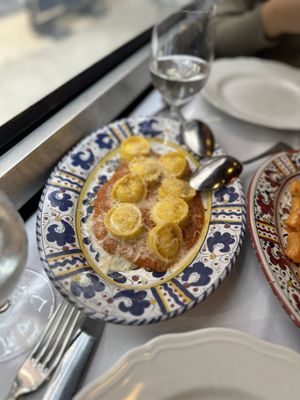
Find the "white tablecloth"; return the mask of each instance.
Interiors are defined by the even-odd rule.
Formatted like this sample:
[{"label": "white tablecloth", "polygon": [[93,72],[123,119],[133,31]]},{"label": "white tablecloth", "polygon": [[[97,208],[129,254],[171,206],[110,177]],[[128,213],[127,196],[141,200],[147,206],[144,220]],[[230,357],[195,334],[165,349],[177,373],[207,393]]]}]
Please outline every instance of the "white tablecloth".
[{"label": "white tablecloth", "polygon": [[[247,232],[242,250],[235,266],[230,274],[218,289],[214,292],[203,302],[190,311],[174,319],[147,326],[124,326],[107,324],[92,363],[84,381],[84,386],[103,374],[127,351],[161,334],[183,332],[208,327],[228,327],[243,331],[265,340],[283,345],[300,352],[300,332],[285,312],[266,281],[251,245],[249,236]],[[199,94],[183,111],[186,118],[198,118],[208,123],[212,129],[218,142],[231,155],[241,160],[251,157],[267,149],[277,141],[284,141],[296,148],[300,148],[300,132],[277,131],[242,122],[228,116],[209,105]],[[1,378],[0,383],[0,399],[4,397],[13,378],[25,355],[8,363],[0,365]],[[28,266],[41,271],[42,267],[39,258],[35,238],[35,214],[27,221],[27,228],[30,242]],[[160,106],[160,96],[154,91],[136,110],[132,115],[148,115],[156,111]],[[244,168],[241,179],[246,193],[251,177],[262,161],[258,161]],[[34,395],[28,396],[28,400],[43,399],[43,389]]]}]

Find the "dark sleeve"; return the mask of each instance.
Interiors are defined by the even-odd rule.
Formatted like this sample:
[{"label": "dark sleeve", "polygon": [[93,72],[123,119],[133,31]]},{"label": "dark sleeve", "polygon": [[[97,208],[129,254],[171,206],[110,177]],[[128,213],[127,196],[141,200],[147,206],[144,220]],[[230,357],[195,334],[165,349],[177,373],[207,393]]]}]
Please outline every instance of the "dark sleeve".
[{"label": "dark sleeve", "polygon": [[254,55],[260,51],[275,46],[277,41],[268,40],[265,36],[262,27],[260,11],[261,4],[255,5],[257,2],[249,0],[219,0],[217,8],[216,39],[216,57],[239,56],[247,56]]}]

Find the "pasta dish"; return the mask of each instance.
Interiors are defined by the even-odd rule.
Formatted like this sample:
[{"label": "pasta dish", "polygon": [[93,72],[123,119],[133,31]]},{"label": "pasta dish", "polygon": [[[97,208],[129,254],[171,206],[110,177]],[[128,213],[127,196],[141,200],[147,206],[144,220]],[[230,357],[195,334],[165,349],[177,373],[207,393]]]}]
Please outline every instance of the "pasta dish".
[{"label": "pasta dish", "polygon": [[188,161],[182,151],[173,151],[162,155],[152,152],[150,142],[141,136],[131,136],[122,142],[120,149],[120,162],[112,177],[99,189],[93,205],[93,212],[90,227],[92,240],[107,253],[127,261],[131,268],[145,268],[152,271],[163,272],[173,265],[191,250],[199,238],[204,221],[204,209],[200,194],[189,186],[188,179],[191,172]]}]

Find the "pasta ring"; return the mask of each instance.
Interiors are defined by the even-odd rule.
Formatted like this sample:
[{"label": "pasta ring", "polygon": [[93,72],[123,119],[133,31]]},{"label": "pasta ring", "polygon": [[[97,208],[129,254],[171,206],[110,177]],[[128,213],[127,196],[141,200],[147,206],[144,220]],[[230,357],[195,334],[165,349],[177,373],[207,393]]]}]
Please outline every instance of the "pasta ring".
[{"label": "pasta ring", "polygon": [[141,211],[139,209],[136,205],[128,203],[121,203],[116,206],[112,208],[105,214],[104,221],[105,226],[110,233],[115,237],[119,239],[123,239],[127,240],[136,238],[142,233],[143,229],[143,223]]},{"label": "pasta ring", "polygon": [[129,161],[135,157],[140,156],[146,156],[149,154],[150,148],[150,142],[141,136],[131,136],[122,141],[120,148],[120,152],[121,158],[122,159],[126,161]]},{"label": "pasta ring", "polygon": [[160,187],[159,190],[159,195],[161,198],[168,197],[177,197],[182,199],[186,201],[190,201],[196,194],[196,191],[190,186],[188,182],[180,179],[174,178],[165,178],[162,182]]},{"label": "pasta ring", "polygon": [[188,216],[189,208],[188,204],[182,199],[173,197],[165,198],[161,200],[155,204],[151,211],[151,219],[157,224],[165,222],[171,222],[175,223],[179,225],[183,225],[186,221]]},{"label": "pasta ring", "polygon": [[144,181],[141,177],[131,174],[126,174],[121,178],[114,183],[112,190],[112,195],[113,199],[121,202],[130,203],[135,203],[140,201],[146,198],[147,194],[147,187]]},{"label": "pasta ring", "polygon": [[167,176],[169,175],[174,177],[179,178],[185,175],[188,170],[188,163],[183,153],[182,153],[178,151],[174,152],[171,152],[161,156],[159,161],[162,166],[164,172]]},{"label": "pasta ring", "polygon": [[151,184],[152,183],[156,182],[159,178],[161,172],[160,165],[156,159],[152,158],[140,157],[135,157],[129,164],[129,168],[132,173],[137,175],[141,177],[147,182]]},{"label": "pasta ring", "polygon": [[164,261],[172,261],[176,259],[179,254],[183,241],[182,231],[179,226],[175,223],[167,222],[158,225],[149,231],[147,238],[147,244],[148,250],[156,256]]}]

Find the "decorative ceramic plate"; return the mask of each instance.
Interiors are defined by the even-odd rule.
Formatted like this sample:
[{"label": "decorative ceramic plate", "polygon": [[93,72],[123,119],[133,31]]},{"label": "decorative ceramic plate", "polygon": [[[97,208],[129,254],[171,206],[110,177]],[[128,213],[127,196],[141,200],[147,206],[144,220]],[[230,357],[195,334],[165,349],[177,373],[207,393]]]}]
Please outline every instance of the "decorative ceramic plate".
[{"label": "decorative ceramic plate", "polygon": [[[121,141],[129,135],[143,135],[150,140],[152,149],[157,153],[162,154],[178,148],[179,124],[171,120],[152,118],[138,118],[118,121],[92,134],[81,142],[63,158],[51,175],[43,192],[37,219],[37,233],[40,255],[48,275],[58,290],[71,302],[91,317],[117,323],[130,324],[141,324],[150,323],[173,317],[189,309],[204,299],[220,284],[230,271],[240,249],[244,228],[244,200],[241,186],[239,180],[213,193],[202,193],[202,200],[206,209],[205,222],[197,250],[190,259],[182,261],[175,269],[162,273],[150,272],[142,268],[127,272],[116,272],[108,275],[100,272],[96,274],[97,264],[102,257],[101,250],[94,249],[87,231],[87,222],[93,210],[92,205],[98,190],[113,174],[119,162],[119,146]],[[195,168],[197,162],[190,154],[186,153],[191,168]]]},{"label": "decorative ceramic plate", "polygon": [[295,152],[281,153],[266,161],[258,170],[254,176],[248,192],[248,203],[247,216],[250,229],[251,238],[259,261],[262,267],[264,273],[271,287],[285,309],[297,326],[300,327],[300,283],[297,277],[297,266],[285,255],[284,250],[287,237],[287,233],[284,227],[284,221],[288,216],[291,204],[291,198],[288,190],[288,186],[291,180],[296,177],[300,178],[300,151]]},{"label": "decorative ceramic plate", "polygon": [[205,98],[216,107],[222,111],[232,116],[245,121],[276,129],[282,129],[299,130],[300,124],[300,116],[299,112],[300,104],[300,74],[299,69],[279,62],[254,58],[241,58],[221,59],[214,62],[209,79],[202,92]]},{"label": "decorative ceramic plate", "polygon": [[179,334],[170,334],[157,337],[146,344],[130,351],[106,374],[85,388],[73,400],[95,400],[99,399],[112,400],[116,399],[123,400],[127,399],[144,400],[166,400],[177,399],[196,400],[200,399],[211,400],[283,400],[293,400],[300,397],[299,375],[300,371],[300,356],[295,352],[283,347],[266,342],[239,331],[221,328],[211,328]]}]

